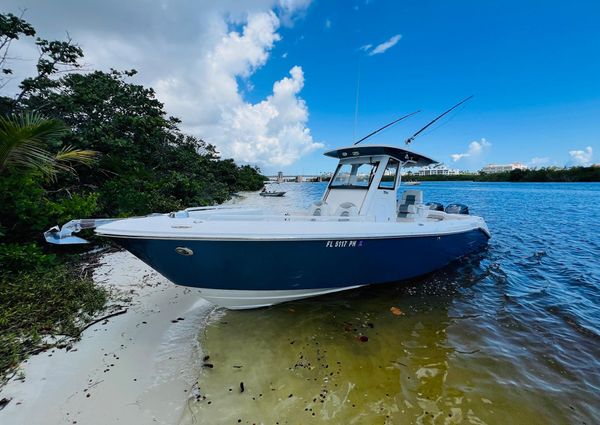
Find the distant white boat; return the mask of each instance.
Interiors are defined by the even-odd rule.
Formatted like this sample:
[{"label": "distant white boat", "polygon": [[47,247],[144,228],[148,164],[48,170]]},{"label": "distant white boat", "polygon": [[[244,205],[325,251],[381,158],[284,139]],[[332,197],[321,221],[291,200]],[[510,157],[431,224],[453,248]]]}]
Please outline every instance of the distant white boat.
[{"label": "distant white boat", "polygon": [[423,204],[423,191],[406,189],[397,199],[402,167],[420,167],[435,163],[432,159],[406,149],[379,145],[345,147],[324,153],[339,160],[339,164],[321,199],[305,211],[278,213],[254,208],[216,207],[201,207],[137,218],[73,220],[60,228],[56,226],[45,233],[46,241],[56,244],[87,243],[73,234],[82,229],[96,228],[96,234],[112,239],[176,284],[198,288],[200,296],[218,305],[233,309],[255,308],[373,284],[393,282],[429,273],[446,265],[456,259],[480,249],[487,244],[490,234],[483,218],[470,215],[465,205]]},{"label": "distant white boat", "polygon": [[421,182],[419,181],[407,181],[403,183],[405,184],[403,185],[410,186],[416,186],[421,184]]},{"label": "distant white boat", "polygon": [[279,192],[263,191],[261,193],[260,191],[260,196],[267,197],[280,197],[284,196],[286,192],[282,191]]}]

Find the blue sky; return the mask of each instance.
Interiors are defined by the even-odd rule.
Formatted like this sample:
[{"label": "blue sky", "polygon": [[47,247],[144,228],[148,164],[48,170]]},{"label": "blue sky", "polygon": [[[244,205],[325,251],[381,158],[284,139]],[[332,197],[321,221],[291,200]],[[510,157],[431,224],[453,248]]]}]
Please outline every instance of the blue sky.
[{"label": "blue sky", "polygon": [[[310,174],[331,170],[336,162],[321,155],[326,149],[349,145],[353,140],[357,83],[360,79],[359,108],[356,137],[362,136],[404,114],[420,109],[422,113],[381,133],[369,142],[401,145],[404,139],[439,113],[469,95],[476,97],[414,141],[412,148],[456,168],[476,170],[488,163],[522,162],[531,166],[590,164],[600,162],[600,1],[511,1],[356,0],[340,1],[310,0],[146,0],[87,2],[31,0],[5,0],[1,10],[17,13],[26,7],[25,16],[44,38],[64,38],[66,31],[84,48],[86,69],[138,69],[134,81],[154,88],[169,113],[183,119],[182,129],[216,145],[224,156],[259,166],[267,173]],[[2,90],[10,93],[20,79],[33,73],[37,53],[31,40],[21,40],[10,47],[16,78]]]},{"label": "blue sky", "polygon": [[[370,143],[399,143],[422,123],[471,93],[475,97],[436,129],[417,139],[412,147],[456,168],[476,169],[489,162],[520,162],[547,165],[562,165],[575,163],[569,151],[592,148],[594,163],[600,161],[600,2],[514,1],[492,2],[472,1],[373,1],[367,2],[316,2],[289,28],[281,29],[282,40],[275,45],[270,61],[250,78],[255,89],[245,95],[250,99],[261,99],[271,88],[271,84],[293,64],[301,64],[305,75],[305,85],[301,93],[309,108],[309,126],[314,138],[332,148],[352,142],[357,76],[360,61],[360,82],[358,135],[366,134],[398,116],[420,108],[423,113],[384,132]],[[316,151],[286,169],[295,172],[312,173],[330,168],[332,163]],[[370,56],[359,50],[362,45],[383,43],[395,34],[401,35],[400,41],[384,53]],[[467,152],[469,143],[483,138],[490,144],[478,155],[453,161],[449,155]]]}]

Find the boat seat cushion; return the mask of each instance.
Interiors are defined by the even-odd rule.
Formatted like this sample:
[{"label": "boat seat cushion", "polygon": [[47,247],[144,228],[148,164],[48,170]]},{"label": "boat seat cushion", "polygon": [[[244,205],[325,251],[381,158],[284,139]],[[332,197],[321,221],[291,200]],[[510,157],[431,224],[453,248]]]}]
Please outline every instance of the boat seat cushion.
[{"label": "boat seat cushion", "polygon": [[404,203],[409,204],[415,204],[416,202],[416,196],[411,194],[405,196]]},{"label": "boat seat cushion", "polygon": [[350,202],[345,202],[340,204],[336,210],[334,215],[337,216],[344,217],[357,216],[359,211],[355,204]]},{"label": "boat seat cushion", "polygon": [[400,218],[409,218],[414,217],[417,213],[416,204],[422,204],[423,197],[422,195],[422,191],[412,190],[407,190],[403,192],[402,198],[402,202],[398,206],[398,211],[397,216]]},{"label": "boat seat cushion", "polygon": [[407,203],[415,204],[419,204],[423,203],[423,192],[419,190],[405,190],[402,195],[402,204]]},{"label": "boat seat cushion", "polygon": [[310,211],[310,215],[315,216],[325,216],[330,215],[330,209],[329,205],[325,202],[321,201],[317,201],[312,204]]}]

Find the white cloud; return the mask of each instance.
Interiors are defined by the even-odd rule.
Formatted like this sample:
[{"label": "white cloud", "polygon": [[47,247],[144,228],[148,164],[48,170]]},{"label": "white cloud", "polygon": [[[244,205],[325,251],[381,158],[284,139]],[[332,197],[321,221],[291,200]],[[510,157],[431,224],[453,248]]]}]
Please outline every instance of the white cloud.
[{"label": "white cloud", "polygon": [[451,154],[451,157],[454,162],[456,162],[464,158],[473,158],[477,157],[483,153],[483,151],[490,147],[491,147],[491,143],[487,142],[485,138],[483,138],[479,141],[473,141],[470,143],[466,152],[462,153]]},{"label": "white cloud", "polygon": [[273,93],[264,100],[254,104],[246,102],[242,97],[238,85],[238,78],[247,78],[257,69],[265,64],[274,45],[281,38],[277,32],[280,21],[274,13],[270,11],[250,15],[241,33],[231,31],[201,57],[191,79],[168,79],[159,81],[156,87],[159,98],[164,99],[168,108],[182,117],[187,130],[204,138],[208,142],[216,145],[223,155],[244,162],[273,166],[283,166],[290,165],[304,155],[324,145],[313,141],[310,131],[306,126],[308,119],[308,108],[299,95],[304,83],[304,75],[301,66],[294,66],[290,71],[291,77],[285,77],[273,84]]},{"label": "white cloud", "polygon": [[228,154],[236,158],[243,158],[245,162],[258,163],[274,166],[288,166],[304,155],[324,146],[313,141],[310,131],[305,125],[308,119],[308,110],[304,101],[297,96],[304,84],[303,70],[298,66],[294,66],[290,72],[290,77],[286,77],[276,82],[273,86],[273,93],[264,100],[256,104],[242,103],[235,108],[223,114],[223,121],[221,139],[228,142],[220,144]]},{"label": "white cloud", "polygon": [[[216,145],[223,156],[254,164],[278,166],[291,164],[304,154],[322,146],[314,141],[307,126],[308,108],[299,95],[305,80],[300,66],[292,67],[289,77],[284,77],[273,84],[273,93],[255,103],[246,102],[243,93],[252,89],[251,76],[268,62],[272,49],[281,38],[278,30],[283,25],[291,25],[309,6],[311,0],[250,0],[243,2],[216,0],[206,0],[202,2],[183,2],[177,5],[141,0],[143,7],[130,5],[119,0],[106,0],[101,4],[75,3],[65,0],[58,0],[51,5],[43,3],[28,11],[26,18],[34,24],[40,35],[46,38],[64,38],[65,29],[84,48],[86,62],[93,69],[138,69],[133,81],[155,88],[158,99],[164,102],[167,113],[182,118],[182,129]],[[7,8],[17,10],[20,0],[8,0]],[[28,68],[35,70],[31,62]]]},{"label": "white cloud", "polygon": [[[381,54],[385,52],[392,47],[395,46],[402,37],[400,34],[397,34],[393,36],[388,40],[376,46],[368,53],[370,56],[378,54]],[[367,50],[369,49],[364,49]]]},{"label": "white cloud", "polygon": [[593,150],[591,146],[587,146],[584,150],[573,150],[569,151],[569,155],[570,155],[573,162],[577,165],[583,166],[587,166],[591,164],[593,154]]},{"label": "white cloud", "polygon": [[549,164],[551,160],[549,157],[533,157],[528,163],[529,167],[534,168],[541,167]]},{"label": "white cloud", "polygon": [[[305,13],[312,1],[313,0],[277,0],[277,6],[278,14],[283,24],[287,26],[291,26],[293,22],[296,17]],[[237,1],[238,5],[243,7],[247,4],[247,0],[241,2]],[[234,0],[233,3],[237,2]]]}]

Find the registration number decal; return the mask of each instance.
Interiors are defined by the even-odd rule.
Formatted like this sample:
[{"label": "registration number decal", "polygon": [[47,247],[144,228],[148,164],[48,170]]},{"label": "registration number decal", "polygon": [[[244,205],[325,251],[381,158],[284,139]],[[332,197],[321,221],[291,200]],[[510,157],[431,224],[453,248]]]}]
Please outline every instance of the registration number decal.
[{"label": "registration number decal", "polygon": [[340,240],[334,241],[336,240],[332,241],[326,241],[326,247],[329,248],[352,248],[361,247],[363,242],[362,241],[352,240]]}]

